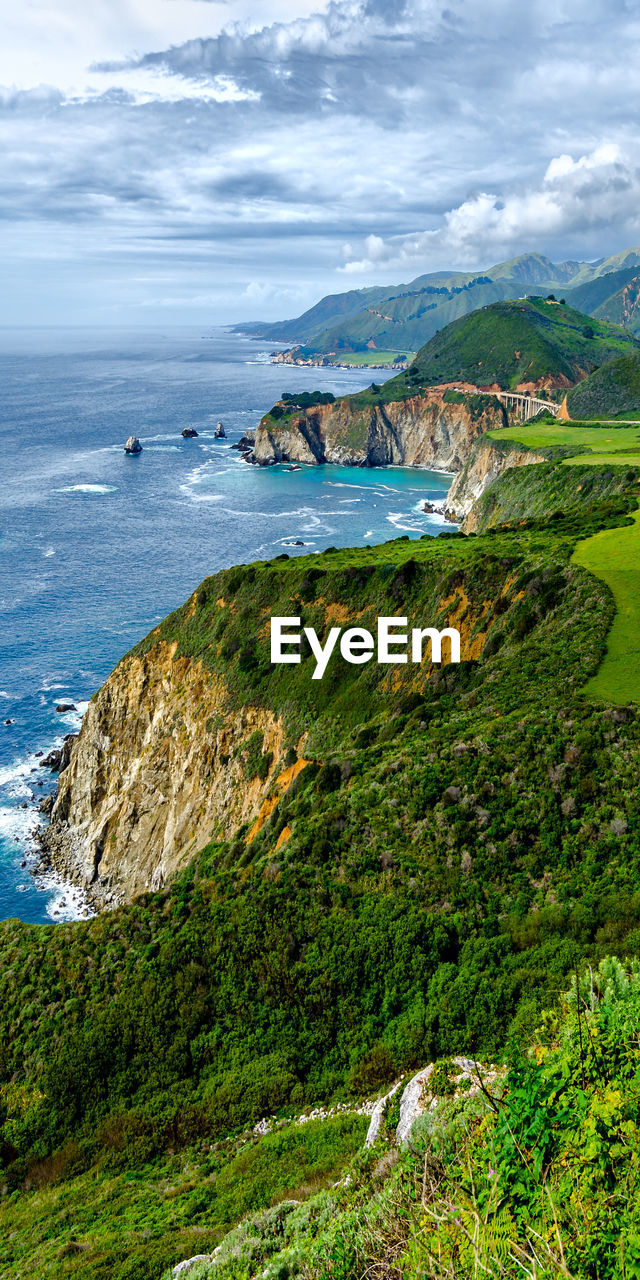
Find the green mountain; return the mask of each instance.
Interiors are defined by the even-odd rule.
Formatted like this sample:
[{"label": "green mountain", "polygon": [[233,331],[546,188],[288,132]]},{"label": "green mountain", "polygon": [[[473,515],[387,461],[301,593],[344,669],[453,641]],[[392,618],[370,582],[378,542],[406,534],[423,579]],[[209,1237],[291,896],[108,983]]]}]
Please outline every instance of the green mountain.
[{"label": "green mountain", "polygon": [[[408,284],[364,289],[325,297],[311,309],[295,319],[274,324],[255,323],[236,326],[241,330],[269,340],[300,345],[300,358],[317,358],[374,350],[403,353],[415,351],[441,328],[453,320],[494,302],[533,293],[545,296],[550,292],[565,296],[569,288],[583,286],[604,276],[631,271],[640,267],[640,250],[630,249],[622,253],[590,263],[571,261],[557,264],[540,254],[524,254],[479,273],[457,272],[438,272],[421,275]],[[598,297],[598,306],[609,296],[607,289],[615,287],[612,279]],[[575,305],[580,309],[591,310],[577,299]]]},{"label": "green mountain", "polygon": [[505,390],[527,383],[548,388],[569,387],[584,378],[595,369],[638,345],[636,339],[622,328],[592,318],[564,304],[530,298],[525,300],[496,303],[453,322],[437,333],[417,354],[410,368],[384,384],[381,393],[385,401],[401,398],[413,389],[448,382],[470,383],[481,388],[496,385]]},{"label": "green mountain", "polygon": [[599,368],[570,392],[567,399],[569,413],[573,419],[591,419],[625,417],[637,417],[640,413],[640,351],[634,350],[618,357]]}]

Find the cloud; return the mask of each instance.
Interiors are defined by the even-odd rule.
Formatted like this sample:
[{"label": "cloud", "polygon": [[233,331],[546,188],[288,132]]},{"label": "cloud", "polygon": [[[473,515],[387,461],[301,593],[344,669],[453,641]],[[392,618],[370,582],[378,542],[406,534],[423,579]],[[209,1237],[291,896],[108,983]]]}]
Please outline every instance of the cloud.
[{"label": "cloud", "polygon": [[[533,0],[525,7],[503,0],[369,0],[235,0],[222,8],[186,0],[158,6],[147,0],[95,0],[70,65],[59,54],[60,78],[0,90],[0,214],[10,286],[3,303],[9,318],[41,313],[33,299],[45,284],[41,263],[67,262],[55,281],[55,315],[75,315],[80,302],[90,308],[163,306],[218,297],[217,315],[224,320],[230,306],[272,306],[277,314],[345,286],[345,274],[359,283],[392,282],[442,266],[481,266],[530,248],[558,256],[599,256],[638,239],[640,149],[635,131],[635,75],[640,57],[640,23],[634,6],[624,0]],[[57,0],[55,22],[43,0],[36,0],[44,27],[37,37],[37,72],[46,63],[47,42],[61,50],[81,13],[80,0]],[[156,278],[160,263],[172,274],[172,288],[163,291]],[[245,293],[254,281],[262,291],[253,299]]]},{"label": "cloud", "polygon": [[610,232],[614,207],[619,237],[640,237],[640,155],[623,154],[617,143],[604,143],[588,154],[575,158],[565,153],[550,160],[541,183],[523,190],[502,194],[480,192],[445,213],[440,227],[386,240],[373,234],[364,240],[362,256],[350,243],[343,247],[344,271],[350,274],[370,272],[380,265],[409,268],[425,261],[441,265],[445,262],[474,265],[527,245],[585,241],[592,244],[594,234]]}]

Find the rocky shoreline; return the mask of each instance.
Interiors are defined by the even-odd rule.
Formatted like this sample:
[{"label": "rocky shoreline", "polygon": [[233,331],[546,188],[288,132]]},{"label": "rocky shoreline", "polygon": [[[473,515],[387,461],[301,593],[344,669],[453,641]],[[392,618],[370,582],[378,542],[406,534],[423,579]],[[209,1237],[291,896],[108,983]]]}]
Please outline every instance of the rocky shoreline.
[{"label": "rocky shoreline", "polygon": [[50,823],[36,827],[33,837],[36,846],[33,852],[33,864],[29,872],[36,880],[54,876],[62,886],[72,885],[81,891],[90,913],[99,914],[106,910],[113,910],[125,902],[125,896],[106,886],[92,886],[79,882],[77,864],[72,854],[72,845],[69,831],[61,824],[54,824]]},{"label": "rocky shoreline", "polygon": [[298,367],[338,368],[343,369],[391,370],[398,372],[405,371],[409,366],[409,360],[394,362],[382,362],[373,364],[361,365],[340,361],[328,355],[307,357],[300,357],[295,354],[299,348],[292,348],[282,352],[274,351],[270,353],[270,360],[272,364],[281,364]]}]

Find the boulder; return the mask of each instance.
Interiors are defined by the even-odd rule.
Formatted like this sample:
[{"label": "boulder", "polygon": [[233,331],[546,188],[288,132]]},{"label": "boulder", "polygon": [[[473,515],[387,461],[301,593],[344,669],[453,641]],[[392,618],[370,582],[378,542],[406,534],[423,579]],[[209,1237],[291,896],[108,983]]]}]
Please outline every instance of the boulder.
[{"label": "boulder", "polygon": [[230,447],[239,451],[245,453],[252,451],[255,444],[255,431],[246,431],[240,439]]},{"label": "boulder", "polygon": [[51,793],[41,799],[38,806],[39,812],[47,816],[51,814],[55,800],[55,793]]},{"label": "boulder", "polygon": [[199,1254],[183,1261],[174,1266],[172,1273],[173,1277],[185,1276],[188,1271],[199,1263],[210,1261],[214,1255],[209,1255]]},{"label": "boulder", "polygon": [[197,438],[199,434],[195,428],[185,427],[182,431],[182,437],[186,439]]},{"label": "boulder", "polygon": [[54,749],[39,761],[40,767],[48,768],[55,772],[59,770],[62,754],[62,749]]},{"label": "boulder", "polygon": [[131,435],[126,442],[124,449],[125,453],[130,454],[138,454],[143,451],[139,438]]},{"label": "boulder", "polygon": [[70,702],[66,702],[56,705],[55,711],[60,714],[64,713],[77,710],[76,706]]},{"label": "boulder", "polygon": [[219,439],[226,438],[225,430],[222,422],[219,420],[214,434],[214,438]]}]

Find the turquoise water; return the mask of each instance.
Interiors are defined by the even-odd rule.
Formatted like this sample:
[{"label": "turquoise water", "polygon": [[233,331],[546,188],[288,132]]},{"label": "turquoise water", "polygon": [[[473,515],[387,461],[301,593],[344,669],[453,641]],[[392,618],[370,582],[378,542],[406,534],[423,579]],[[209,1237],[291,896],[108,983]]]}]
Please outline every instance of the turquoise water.
[{"label": "turquoise water", "polygon": [[[35,922],[73,918],[84,911],[81,895],[67,886],[36,882],[30,874],[31,832],[39,819],[36,804],[57,782],[37,757],[79,727],[84,704],[124,653],[190,593],[204,576],[222,567],[282,553],[310,554],[327,546],[375,544],[407,532],[413,538],[444,528],[441,518],[421,512],[423,500],[443,500],[451,478],[413,470],[311,467],[296,471],[248,466],[230,446],[286,390],[354,391],[371,381],[372,372],[274,367],[258,343],[225,333],[183,329],[175,332],[67,331],[0,332],[1,439],[4,477],[0,491],[0,918],[15,916]],[[131,433],[140,436],[144,452],[135,458],[124,455],[123,443]],[[224,421],[228,440],[214,441],[216,420]],[[195,426],[199,438],[185,441],[180,434],[184,426]],[[54,708],[68,699],[77,710],[61,715]]]}]

